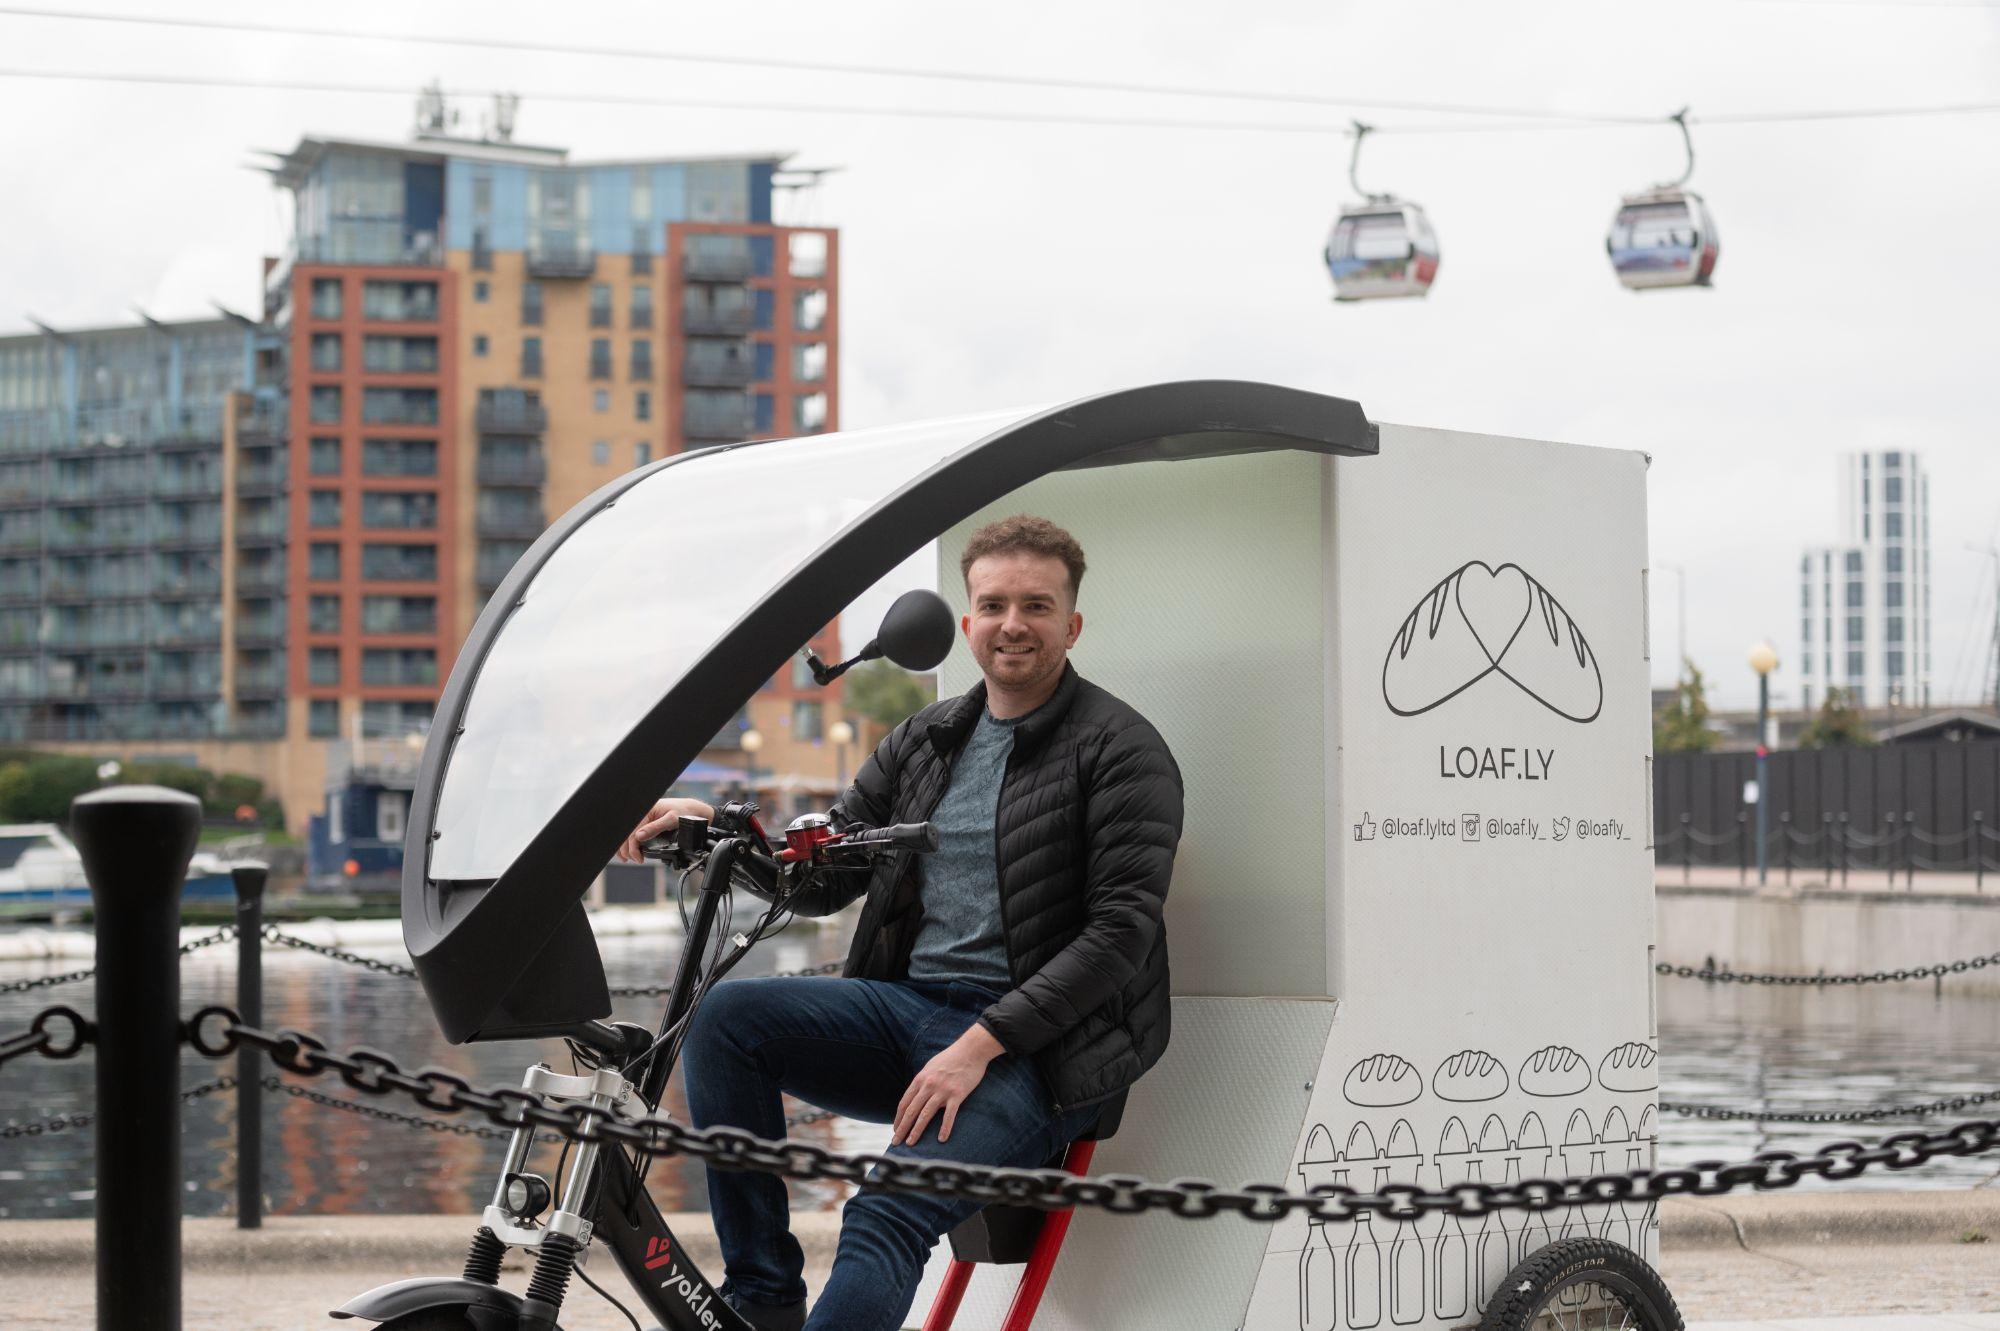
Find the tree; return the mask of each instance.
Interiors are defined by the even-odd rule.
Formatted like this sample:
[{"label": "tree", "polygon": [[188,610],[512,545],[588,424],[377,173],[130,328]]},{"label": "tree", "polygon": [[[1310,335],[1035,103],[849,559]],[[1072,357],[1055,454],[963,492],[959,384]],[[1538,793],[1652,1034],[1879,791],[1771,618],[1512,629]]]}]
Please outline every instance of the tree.
[{"label": "tree", "polygon": [[916,676],[886,660],[877,660],[852,669],[844,678],[845,688],[844,709],[890,729],[937,698],[935,676]]},{"label": "tree", "polygon": [[1654,749],[1656,753],[1707,751],[1715,743],[1716,735],[1708,726],[1709,709],[1705,696],[1705,682],[1701,673],[1691,660],[1686,660],[1684,677],[1677,687],[1673,703],[1661,709],[1654,717]]},{"label": "tree", "polygon": [[1855,705],[1852,690],[1830,688],[1813,721],[1802,730],[1799,737],[1799,747],[1807,749],[1874,746],[1879,742],[1870,731],[1861,710]]}]

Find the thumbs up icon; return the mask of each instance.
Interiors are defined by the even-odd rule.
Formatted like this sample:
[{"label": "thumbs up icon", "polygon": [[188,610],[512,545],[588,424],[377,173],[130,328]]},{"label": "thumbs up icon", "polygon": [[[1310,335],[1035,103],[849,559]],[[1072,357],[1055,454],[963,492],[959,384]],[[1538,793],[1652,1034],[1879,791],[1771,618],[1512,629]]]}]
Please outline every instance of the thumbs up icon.
[{"label": "thumbs up icon", "polygon": [[1368,813],[1364,811],[1362,820],[1354,825],[1354,839],[1358,841],[1375,840],[1377,824]]}]

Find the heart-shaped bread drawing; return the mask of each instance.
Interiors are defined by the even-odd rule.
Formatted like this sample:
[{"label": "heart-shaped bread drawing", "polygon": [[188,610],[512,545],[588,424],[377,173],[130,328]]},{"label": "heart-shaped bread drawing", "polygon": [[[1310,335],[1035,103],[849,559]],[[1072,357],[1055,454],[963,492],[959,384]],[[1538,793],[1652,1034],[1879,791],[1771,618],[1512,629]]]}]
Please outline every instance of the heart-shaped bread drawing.
[{"label": "heart-shaped bread drawing", "polygon": [[1510,562],[1494,567],[1474,559],[1460,566],[1427,592],[1400,625],[1383,663],[1383,698],[1393,712],[1406,717],[1428,711],[1496,673],[1557,714],[1576,722],[1592,722],[1602,708],[1603,686],[1598,664],[1580,629],[1554,596],[1520,566]]},{"label": "heart-shaped bread drawing", "polygon": [[1434,1072],[1431,1082],[1434,1093],[1441,1099],[1462,1103],[1485,1101],[1504,1094],[1510,1083],[1504,1065],[1490,1053],[1476,1050],[1465,1050],[1447,1057]]},{"label": "heart-shaped bread drawing", "polygon": [[1590,1065],[1575,1050],[1565,1046],[1551,1045],[1536,1051],[1523,1062],[1515,1082],[1525,1093],[1543,1097],[1561,1097],[1579,1094],[1591,1085]]},{"label": "heart-shaped bread drawing", "polygon": [[1422,1095],[1422,1077],[1408,1061],[1396,1055],[1384,1053],[1363,1058],[1351,1068],[1344,1081],[1343,1092],[1349,1102],[1362,1107],[1394,1107],[1410,1103]]},{"label": "heart-shaped bread drawing", "polygon": [[1632,1041],[1620,1045],[1608,1052],[1598,1066],[1597,1080],[1605,1089],[1621,1092],[1636,1092],[1654,1090],[1658,1087],[1657,1052],[1653,1047],[1643,1042]]}]

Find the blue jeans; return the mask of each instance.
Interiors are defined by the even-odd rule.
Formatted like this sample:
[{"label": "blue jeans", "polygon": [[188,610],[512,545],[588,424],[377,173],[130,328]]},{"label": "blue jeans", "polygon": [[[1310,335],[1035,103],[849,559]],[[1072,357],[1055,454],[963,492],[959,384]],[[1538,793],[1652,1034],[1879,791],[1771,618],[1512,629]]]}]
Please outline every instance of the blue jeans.
[{"label": "blue jeans", "polygon": [[[682,1051],[685,1086],[693,1122],[698,1128],[727,1124],[772,1140],[786,1136],[780,1091],[851,1119],[890,1124],[907,1085],[929,1060],[956,1040],[998,996],[975,985],[807,977],[733,979],[716,986],[699,1010]],[[978,1209],[980,1203],[862,1189],[846,1203],[835,1264],[807,1325],[844,1331],[892,1331],[902,1326],[930,1251],[940,1237]],[[942,1114],[932,1120],[916,1145],[894,1145],[889,1155],[1004,1166],[1041,1167],[1097,1120],[1096,1105],[1057,1115],[1051,1093],[1031,1060],[1002,1054],[960,1108],[949,1142],[937,1141]],[[772,1174],[708,1170],[712,1217],[725,1261],[724,1298],[784,1306],[804,1300],[803,1253],[789,1229],[786,1183]]]}]

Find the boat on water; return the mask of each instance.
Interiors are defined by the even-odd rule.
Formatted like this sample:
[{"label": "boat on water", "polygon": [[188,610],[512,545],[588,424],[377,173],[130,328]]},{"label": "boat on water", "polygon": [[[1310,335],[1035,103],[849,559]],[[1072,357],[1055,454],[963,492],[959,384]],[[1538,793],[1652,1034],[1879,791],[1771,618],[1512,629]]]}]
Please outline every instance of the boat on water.
[{"label": "boat on water", "polygon": [[[0,824],[0,919],[40,918],[80,911],[91,904],[80,852],[59,826],[53,823]],[[197,851],[190,863],[182,900],[234,900],[234,888],[227,863],[209,851]]]}]

